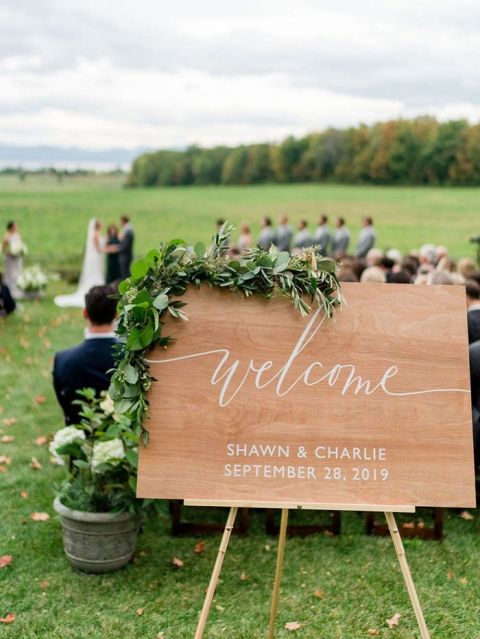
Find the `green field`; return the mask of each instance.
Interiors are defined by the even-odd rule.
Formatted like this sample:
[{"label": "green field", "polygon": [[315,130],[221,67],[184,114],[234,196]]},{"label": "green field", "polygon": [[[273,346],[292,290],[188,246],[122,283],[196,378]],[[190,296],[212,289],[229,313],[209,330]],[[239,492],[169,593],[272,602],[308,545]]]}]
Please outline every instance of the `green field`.
[{"label": "green field", "polygon": [[[81,341],[83,325],[79,311],[55,309],[52,296],[68,289],[62,281],[50,286],[46,299],[39,303],[25,303],[21,311],[0,324],[0,477],[0,556],[13,555],[12,564],[0,569],[0,618],[15,612],[16,620],[8,626],[0,622],[0,639],[192,639],[219,542],[218,535],[205,538],[205,553],[194,553],[196,537],[171,537],[166,503],[162,515],[145,526],[133,564],[115,574],[94,577],[73,572],[63,554],[60,526],[52,507],[54,487],[62,479],[62,469],[50,463],[47,447],[34,442],[38,436],[51,434],[63,425],[51,384],[51,365],[54,352]],[[11,217],[18,219],[31,250],[30,260],[42,255],[55,266],[61,256],[80,255],[87,219],[94,214],[107,222],[129,212],[137,229],[139,254],[165,238],[183,236],[186,240],[207,239],[219,214],[236,222],[287,211],[294,220],[305,214],[313,219],[320,211],[343,215],[356,224],[365,212],[376,217],[382,246],[393,245],[407,249],[429,240],[449,245],[456,255],[474,253],[465,238],[476,231],[478,190],[408,189],[320,186],[283,186],[141,190],[122,190],[115,180],[67,180],[62,184],[28,178],[26,184],[10,179],[0,179],[0,223]],[[360,639],[374,636],[386,639],[411,639],[419,635],[390,539],[366,537],[362,515],[349,512],[343,516],[343,531],[337,539],[322,535],[288,539],[279,613],[277,639]],[[433,639],[479,639],[480,633],[478,606],[480,599],[480,518],[474,510],[472,519],[464,519],[454,510],[446,512],[446,537],[443,542],[405,541],[407,553]],[[277,540],[265,534],[263,511],[251,513],[251,530],[247,537],[233,537],[204,639],[259,639],[266,636]],[[385,622],[397,612],[401,614],[399,626],[390,630]],[[31,512],[48,512],[49,521],[32,522]],[[294,514],[306,521],[318,520],[324,513]],[[283,625],[296,620],[302,627],[290,633]],[[173,569],[172,557],[183,559],[184,567]],[[195,516],[225,518],[225,511]],[[31,467],[32,456],[42,464],[38,471]],[[422,510],[416,515],[426,521],[431,513]]]},{"label": "green field", "polygon": [[2,176],[0,180],[0,224],[3,229],[6,220],[14,217],[19,223],[31,253],[29,260],[54,265],[73,260],[79,263],[88,220],[95,215],[107,223],[117,221],[121,214],[130,214],[137,234],[136,252],[140,255],[164,240],[180,237],[190,243],[209,240],[215,229],[214,220],[221,216],[237,225],[243,221],[251,222],[253,234],[258,234],[260,217],[267,214],[277,221],[280,214],[287,213],[294,225],[304,216],[313,226],[321,213],[329,214],[331,221],[340,214],[345,217],[355,242],[363,215],[371,215],[374,219],[378,234],[378,245],[382,248],[397,247],[404,253],[427,242],[448,246],[452,256],[474,255],[473,247],[468,242],[469,237],[480,232],[480,188],[388,187],[298,184],[237,187],[192,187],[148,189],[124,189],[121,177],[66,178],[59,184],[54,177],[29,177],[22,183],[15,177]]}]

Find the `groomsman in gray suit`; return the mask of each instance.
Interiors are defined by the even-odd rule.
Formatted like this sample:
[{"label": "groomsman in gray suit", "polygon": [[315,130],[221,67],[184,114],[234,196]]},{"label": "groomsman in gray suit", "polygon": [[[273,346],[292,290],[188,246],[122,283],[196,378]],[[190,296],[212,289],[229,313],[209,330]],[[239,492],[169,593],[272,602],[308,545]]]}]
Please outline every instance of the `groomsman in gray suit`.
[{"label": "groomsman in gray suit", "polygon": [[365,217],[362,222],[363,227],[360,233],[355,253],[356,257],[365,258],[370,249],[374,246],[376,239],[376,235],[375,230],[373,225],[373,221],[371,217]]},{"label": "groomsman in gray suit", "polygon": [[313,243],[312,237],[308,229],[308,224],[306,220],[302,219],[299,224],[299,229],[294,239],[293,245],[295,249],[302,249],[311,247]]},{"label": "groomsman in gray suit", "polygon": [[285,251],[289,252],[293,234],[292,228],[288,223],[288,217],[284,214],[280,219],[280,223],[276,230],[274,242],[279,252]]},{"label": "groomsman in gray suit", "polygon": [[330,242],[331,236],[330,230],[328,226],[328,218],[326,215],[322,215],[319,220],[319,222],[313,238],[315,245],[318,245],[320,254],[325,257],[328,253],[328,246]]},{"label": "groomsman in gray suit", "polygon": [[263,249],[268,251],[273,242],[275,238],[271,219],[266,216],[261,220],[261,231],[258,242],[258,246]]},{"label": "groomsman in gray suit", "polygon": [[347,253],[350,240],[350,233],[345,225],[345,221],[343,217],[338,217],[336,223],[337,230],[334,235],[332,245],[332,252],[334,259],[340,259],[346,255]]}]

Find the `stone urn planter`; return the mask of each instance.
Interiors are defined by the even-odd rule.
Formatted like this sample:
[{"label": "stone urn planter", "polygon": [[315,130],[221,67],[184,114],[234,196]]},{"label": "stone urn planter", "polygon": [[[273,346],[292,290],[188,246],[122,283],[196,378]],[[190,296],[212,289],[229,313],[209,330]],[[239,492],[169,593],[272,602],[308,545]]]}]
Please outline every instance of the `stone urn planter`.
[{"label": "stone urn planter", "polygon": [[57,496],[54,502],[54,507],[61,519],[65,554],[71,565],[78,570],[91,573],[104,573],[116,570],[127,564],[132,558],[136,545],[139,528],[139,520],[134,514],[126,512],[122,513],[92,513],[73,510],[63,505]]}]

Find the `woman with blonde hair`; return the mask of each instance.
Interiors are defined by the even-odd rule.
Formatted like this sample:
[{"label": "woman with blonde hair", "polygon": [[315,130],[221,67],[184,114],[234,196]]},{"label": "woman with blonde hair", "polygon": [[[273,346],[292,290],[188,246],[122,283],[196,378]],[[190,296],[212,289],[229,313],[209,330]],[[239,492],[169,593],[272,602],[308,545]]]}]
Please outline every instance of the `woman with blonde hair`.
[{"label": "woman with blonde hair", "polygon": [[371,266],[364,270],[360,278],[360,282],[365,283],[386,283],[386,278],[385,274],[379,267],[375,266]]}]

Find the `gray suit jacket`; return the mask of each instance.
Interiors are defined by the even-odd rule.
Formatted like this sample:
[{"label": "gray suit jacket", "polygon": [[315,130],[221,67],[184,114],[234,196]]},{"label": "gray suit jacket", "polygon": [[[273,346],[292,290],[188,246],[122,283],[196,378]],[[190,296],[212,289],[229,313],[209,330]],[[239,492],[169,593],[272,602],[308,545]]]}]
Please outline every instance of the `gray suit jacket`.
[{"label": "gray suit jacket", "polygon": [[369,250],[374,246],[376,238],[376,234],[373,226],[366,226],[361,230],[355,253],[356,257],[365,258]]},{"label": "gray suit jacket", "polygon": [[275,238],[274,242],[277,247],[278,251],[289,251],[292,239],[293,234],[292,229],[289,225],[280,225],[276,230]]},{"label": "gray suit jacket", "polygon": [[324,256],[327,255],[328,247],[331,237],[330,230],[326,224],[320,224],[317,228],[314,234],[314,244],[318,245],[320,253]]},{"label": "gray suit jacket", "polygon": [[271,245],[274,240],[274,233],[272,228],[269,226],[262,229],[259,237],[258,244],[261,248],[265,250],[269,250]]},{"label": "gray suit jacket", "polygon": [[334,257],[338,258],[346,254],[347,252],[350,240],[350,235],[348,230],[344,225],[335,232],[332,244],[332,252]]},{"label": "gray suit jacket", "polygon": [[311,247],[313,243],[313,240],[311,235],[307,228],[306,228],[296,233],[293,244],[295,248],[299,249]]}]

